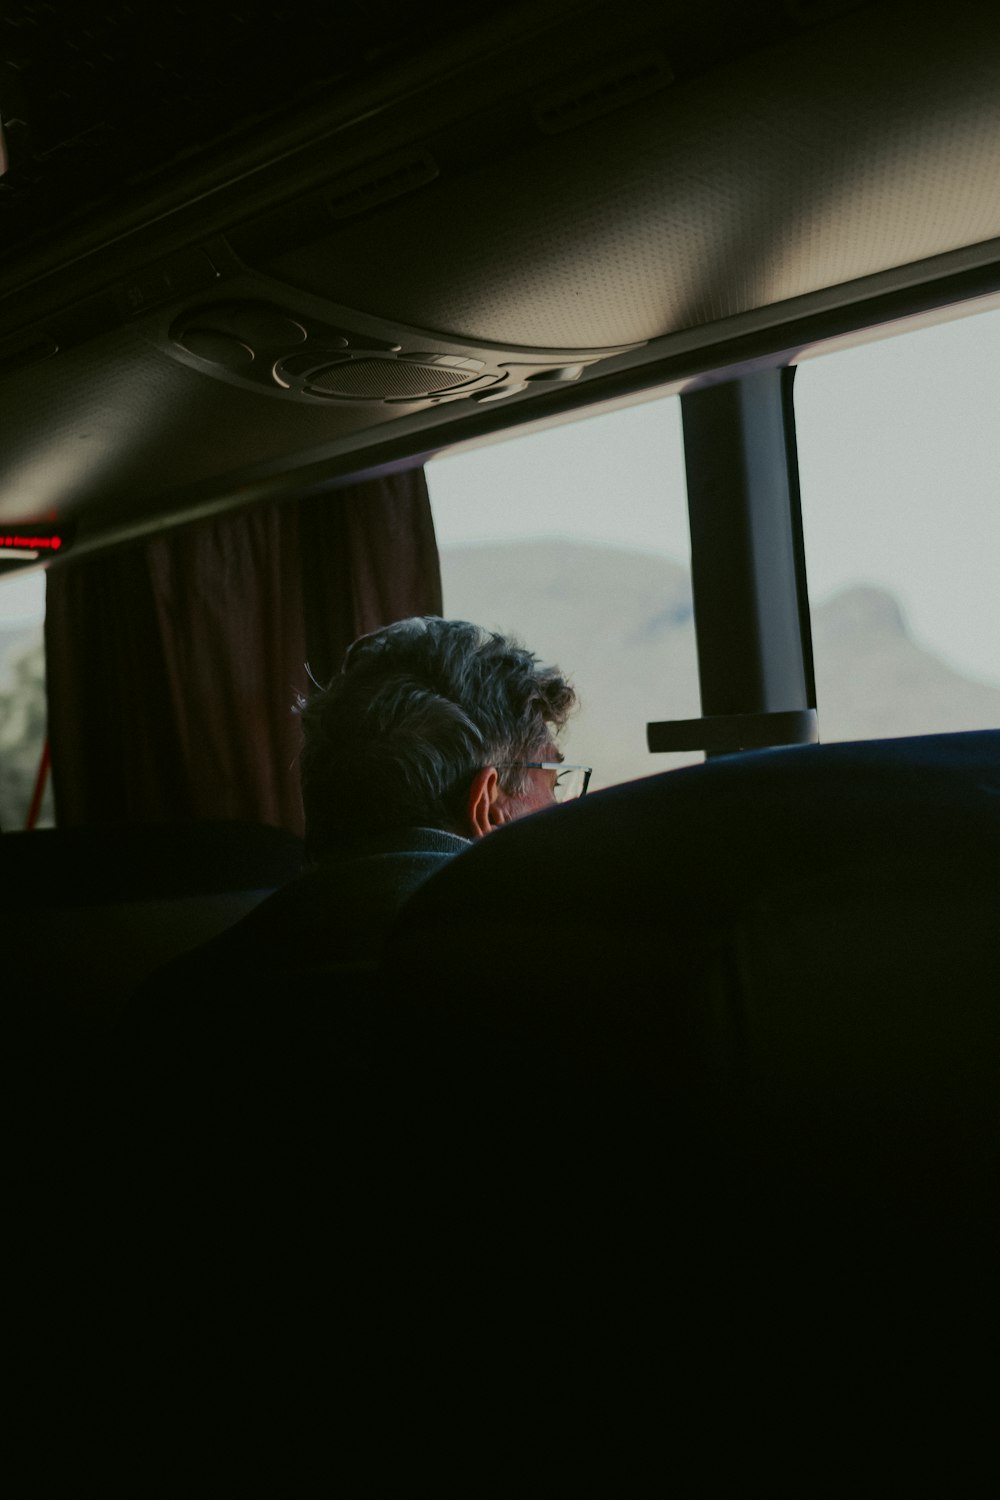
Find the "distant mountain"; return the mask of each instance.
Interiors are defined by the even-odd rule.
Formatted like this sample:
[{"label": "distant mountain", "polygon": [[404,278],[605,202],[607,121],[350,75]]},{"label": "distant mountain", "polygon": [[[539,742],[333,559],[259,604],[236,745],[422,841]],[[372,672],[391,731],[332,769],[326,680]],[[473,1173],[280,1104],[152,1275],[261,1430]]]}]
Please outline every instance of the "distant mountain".
[{"label": "distant mountain", "polygon": [[[651,756],[644,747],[647,720],[695,717],[700,713],[692,606],[687,569],[649,554],[593,545],[545,541],[441,549],[446,613],[515,634],[538,654],[559,664],[573,680],[583,701],[564,744],[567,758],[595,765],[594,786],[647,775],[702,757]],[[845,591],[813,611],[813,627],[821,735],[826,741],[1000,726],[1000,690],[963,677],[912,641],[897,603],[886,592],[861,587]]]},{"label": "distant mountain", "polygon": [[813,611],[813,633],[821,732],[827,740],[835,740],[1000,727],[1000,690],[962,675],[911,639],[901,608],[891,596],[878,589],[860,586],[843,591]]}]

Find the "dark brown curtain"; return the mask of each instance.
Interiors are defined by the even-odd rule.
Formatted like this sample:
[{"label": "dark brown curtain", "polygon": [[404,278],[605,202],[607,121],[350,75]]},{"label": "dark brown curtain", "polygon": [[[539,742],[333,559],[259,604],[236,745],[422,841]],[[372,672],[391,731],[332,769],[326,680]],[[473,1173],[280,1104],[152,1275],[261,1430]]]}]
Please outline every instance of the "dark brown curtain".
[{"label": "dark brown curtain", "polygon": [[299,728],[292,704],[309,686],[305,663],[320,682],[330,678],[355,636],[410,614],[441,612],[440,576],[425,478],[419,469],[377,478],[302,501],[259,507],[176,530],[153,540],[66,564],[49,574],[46,622],[50,740],[57,820],[61,826],[116,822],[173,822],[195,818],[242,818],[302,831],[297,764]]},{"label": "dark brown curtain", "polygon": [[315,680],[324,685],[339,668],[346,648],[358,637],[395,620],[419,614],[441,614],[443,609],[439,563],[425,475],[420,468],[361,482],[337,493],[338,504],[330,504],[330,497],[313,497],[299,502],[301,534],[307,543],[303,555],[306,626],[309,668]]}]

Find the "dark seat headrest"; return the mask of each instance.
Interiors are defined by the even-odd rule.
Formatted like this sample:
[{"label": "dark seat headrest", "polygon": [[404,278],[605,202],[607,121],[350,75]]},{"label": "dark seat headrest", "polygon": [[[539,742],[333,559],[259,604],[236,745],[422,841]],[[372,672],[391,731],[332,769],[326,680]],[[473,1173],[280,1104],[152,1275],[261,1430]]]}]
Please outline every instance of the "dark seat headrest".
[{"label": "dark seat headrest", "polygon": [[586,1109],[633,1110],[642,1097],[689,1123],[678,1140],[725,1121],[726,1153],[775,1151],[804,1174],[818,1156],[901,1183],[932,1178],[942,1192],[987,1182],[1000,1164],[1000,731],[754,752],[624,785],[501,829],[444,868],[405,908],[395,934],[388,973],[459,1024],[486,1037],[481,1054],[546,1057],[549,1069],[574,1068],[585,1083]]},{"label": "dark seat headrest", "polygon": [[48,829],[0,836],[0,877],[8,910],[56,909],[130,901],[157,900],[230,892],[272,889],[300,872],[303,856],[302,839],[287,830],[245,821],[205,821],[182,823]]}]

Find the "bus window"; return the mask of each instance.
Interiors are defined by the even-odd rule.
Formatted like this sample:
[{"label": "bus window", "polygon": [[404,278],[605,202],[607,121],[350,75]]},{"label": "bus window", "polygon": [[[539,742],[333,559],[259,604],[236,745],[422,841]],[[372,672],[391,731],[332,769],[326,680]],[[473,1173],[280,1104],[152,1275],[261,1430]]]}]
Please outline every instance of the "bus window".
[{"label": "bus window", "polygon": [[558,663],[574,680],[582,704],[562,739],[566,759],[594,765],[593,789],[702,760],[700,754],[650,756],[645,744],[646,721],[698,715],[699,701],[690,580],[690,553],[679,398],[668,396],[438,457],[426,469],[440,552],[446,616],[467,619],[516,635],[538,654]]},{"label": "bus window", "polygon": [[796,374],[795,399],[806,562],[809,582],[820,733],[824,741],[989,728],[1000,724],[1000,433],[1000,311],[992,310],[806,360]]},{"label": "bus window", "polygon": [[[45,686],[44,623],[44,577],[41,571],[0,580],[0,830],[9,831],[24,829],[29,819],[45,743],[47,710]],[[32,826],[52,826],[54,819],[50,786],[46,780],[45,793]]]}]

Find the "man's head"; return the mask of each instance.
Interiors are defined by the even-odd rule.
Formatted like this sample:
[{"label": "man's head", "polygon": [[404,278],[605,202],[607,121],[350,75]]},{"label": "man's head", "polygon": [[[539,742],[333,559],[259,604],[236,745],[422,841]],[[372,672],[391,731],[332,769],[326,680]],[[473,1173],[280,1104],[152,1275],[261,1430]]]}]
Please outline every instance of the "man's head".
[{"label": "man's head", "polygon": [[553,772],[525,767],[524,763],[559,759],[554,741],[575,703],[574,690],[557,669],[545,665],[510,639],[466,622],[427,617],[404,620],[363,637],[349,647],[340,673],[301,707],[305,737],[301,764],[308,851],[312,858],[376,831],[416,825],[442,828],[472,838],[553,802]]}]

